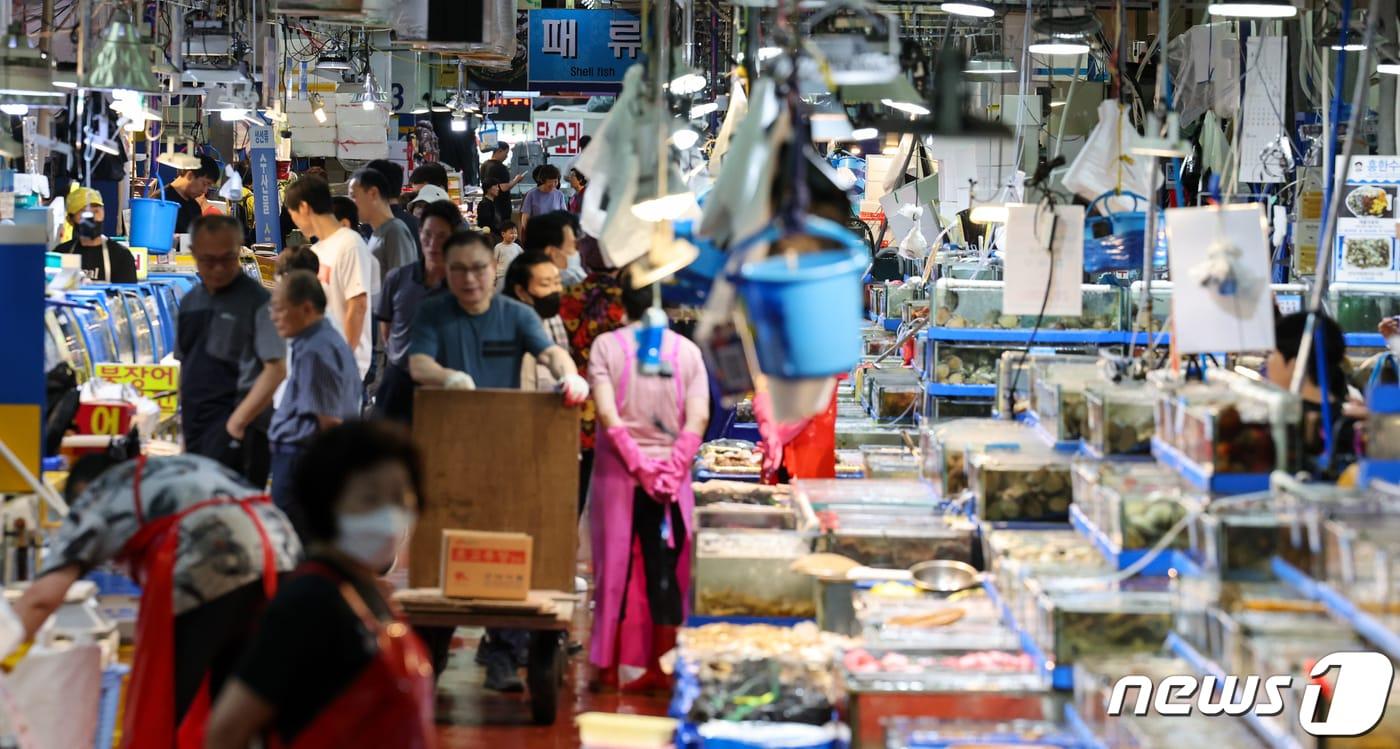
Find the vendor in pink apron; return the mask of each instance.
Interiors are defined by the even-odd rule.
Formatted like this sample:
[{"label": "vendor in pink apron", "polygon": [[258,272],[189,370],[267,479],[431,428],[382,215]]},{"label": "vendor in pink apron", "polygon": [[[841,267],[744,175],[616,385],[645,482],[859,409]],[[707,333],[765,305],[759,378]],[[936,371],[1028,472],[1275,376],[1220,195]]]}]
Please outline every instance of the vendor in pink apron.
[{"label": "vendor in pink apron", "polygon": [[235,473],[214,460],[194,455],[120,461],[106,453],[78,460],[69,476],[70,511],[54,538],[40,574],[14,607],[29,636],[62,604],[70,584],[98,564],[114,560],[125,561],[142,589],[132,676],[127,692],[122,738],[124,749],[203,748],[205,722],[209,707],[250,638],[258,615],[277,589],[280,576],[294,567],[302,547],[287,518],[263,495],[258,494]]},{"label": "vendor in pink apron", "polygon": [[624,272],[622,301],[630,324],[597,338],[590,351],[588,373],[597,409],[599,428],[588,504],[595,565],[595,609],[589,659],[597,671],[593,684],[639,690],[666,687],[667,683],[657,664],[659,656],[671,649],[688,608],[689,547],[694,500],[690,472],[709,416],[709,381],[698,346],[679,335],[664,329],[655,354],[660,367],[639,368],[639,352],[651,345],[641,321],[654,299],[651,287],[634,290]]}]

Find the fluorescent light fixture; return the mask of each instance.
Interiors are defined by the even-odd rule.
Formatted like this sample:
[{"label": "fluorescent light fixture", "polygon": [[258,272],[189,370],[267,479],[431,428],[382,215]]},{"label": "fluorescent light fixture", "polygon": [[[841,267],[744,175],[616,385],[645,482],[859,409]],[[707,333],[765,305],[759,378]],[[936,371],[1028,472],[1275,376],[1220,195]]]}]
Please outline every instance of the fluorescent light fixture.
[{"label": "fluorescent light fixture", "polygon": [[1359,52],[1366,49],[1365,45],[1353,42],[1350,42],[1345,45],[1338,43],[1329,45],[1329,47],[1332,51],[1347,52]]},{"label": "fluorescent light fixture", "polygon": [[1053,108],[1057,108],[1065,106],[1066,102],[1064,101],[1052,101],[1049,106],[1053,109]]},{"label": "fluorescent light fixture", "polygon": [[689,115],[691,119],[698,119],[709,115],[717,111],[719,107],[718,102],[711,101],[698,104],[691,107]]},{"label": "fluorescent light fixture", "polygon": [[891,99],[882,99],[880,103],[884,106],[904,113],[916,116],[923,116],[930,114],[930,109],[921,103],[906,101],[898,101]]},{"label": "fluorescent light fixture", "polygon": [[1082,42],[1069,41],[1046,38],[1041,38],[1027,47],[1032,54],[1051,56],[1074,56],[1086,54],[1090,51],[1089,45]]},{"label": "fluorescent light fixture", "polygon": [[670,140],[673,146],[681,151],[688,150],[696,146],[699,141],[700,134],[687,125],[679,126],[671,135]]},{"label": "fluorescent light fixture", "polygon": [[705,89],[707,82],[704,76],[695,72],[685,72],[670,81],[669,90],[674,94],[683,96],[696,94]]},{"label": "fluorescent light fixture", "polygon": [[1006,223],[1008,219],[1008,210],[1005,204],[991,203],[974,206],[971,211],[969,217],[971,222],[979,224],[991,224]]},{"label": "fluorescent light fixture", "polygon": [[1400,62],[1386,62],[1377,65],[1377,73],[1392,75],[1400,75]]},{"label": "fluorescent light fixture", "polygon": [[460,111],[452,113],[450,124],[450,130],[453,132],[465,132],[467,129],[467,120],[465,112]]},{"label": "fluorescent light fixture", "polygon": [[758,49],[757,57],[759,62],[763,62],[780,56],[783,52],[782,48],[774,46],[765,46]]},{"label": "fluorescent light fixture", "polygon": [[1207,9],[1210,15],[1235,18],[1278,19],[1296,17],[1299,9],[1288,0],[1251,0],[1239,1],[1222,0],[1217,2],[1212,2]]},{"label": "fluorescent light fixture", "polygon": [[29,106],[26,104],[0,104],[0,113],[11,116],[23,116],[29,113]]},{"label": "fluorescent light fixture", "polygon": [[941,6],[943,12],[964,17],[987,18],[995,15],[994,9],[985,3],[979,2],[944,2]]},{"label": "fluorescent light fixture", "polygon": [[630,209],[636,218],[649,222],[672,221],[700,215],[700,208],[694,193],[687,191],[658,197],[636,203]]},{"label": "fluorescent light fixture", "polygon": [[877,129],[872,127],[853,128],[849,138],[854,141],[858,141],[871,140],[877,138],[879,134]]},{"label": "fluorescent light fixture", "polygon": [[1010,59],[1002,57],[990,57],[974,56],[967,64],[964,69],[965,73],[975,75],[987,75],[991,76],[1004,75],[1011,75],[1017,72],[1015,65]]}]

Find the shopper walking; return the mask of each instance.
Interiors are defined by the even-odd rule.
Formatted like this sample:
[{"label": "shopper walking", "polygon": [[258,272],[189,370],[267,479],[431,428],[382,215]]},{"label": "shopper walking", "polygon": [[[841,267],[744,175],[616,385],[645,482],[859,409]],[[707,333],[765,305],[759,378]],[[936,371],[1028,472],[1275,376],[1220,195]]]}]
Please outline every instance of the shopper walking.
[{"label": "shopper walking", "polygon": [[362,381],[369,371],[372,354],[371,334],[368,316],[370,292],[374,284],[371,274],[371,255],[364,241],[356,231],[342,226],[335,216],[329,185],[325,180],[314,176],[303,176],[287,188],[284,200],[292,220],[305,236],[320,238],[312,247],[320,261],[319,277],[326,292],[328,314],[344,334],[354,357]]},{"label": "shopper walking", "polygon": [[[561,286],[558,269],[547,255],[536,253],[528,253],[517,257],[508,268],[504,285],[512,297],[535,310],[554,344],[567,350],[568,342],[566,331],[559,317]],[[554,390],[557,384],[547,368],[527,354],[522,363],[521,388],[525,390],[548,391]]]},{"label": "shopper walking", "polygon": [[503,201],[501,196],[506,193],[508,189],[505,183],[489,180],[485,180],[482,185],[483,196],[477,204],[476,213],[477,227],[498,236],[506,222],[512,222],[512,208],[508,194]]},{"label": "shopper walking", "polygon": [[398,431],[381,423],[349,422],[322,433],[307,450],[297,474],[297,492],[305,509],[309,555],[273,599],[246,654],[211,713],[207,749],[246,749],[260,734],[292,749],[343,749],[391,747],[425,749],[435,746],[433,670],[422,645],[375,577],[391,564],[403,539],[409,534],[422,501],[420,458],[409,440]]},{"label": "shopper walking", "polygon": [[269,457],[267,437],[273,395],[285,376],[286,347],[273,326],[269,310],[270,294],[256,281],[242,272],[238,259],[243,232],[238,220],[225,215],[198,218],[191,226],[192,252],[201,283],[192,288],[180,303],[174,357],[180,361],[181,426],[187,452],[211,457],[243,475],[256,488],[267,484]]},{"label": "shopper walking", "polygon": [[562,282],[566,288],[579,284],[587,275],[579,258],[576,240],[578,234],[575,217],[566,211],[560,210],[540,215],[524,227],[524,250],[542,252],[550,256],[560,270]]},{"label": "shopper walking", "polygon": [[80,255],[80,268],[89,280],[113,283],[137,283],[136,260],[127,246],[105,237],[102,229],[105,218],[105,210],[102,196],[97,190],[76,186],[68,195],[66,201],[67,220],[72,229],[72,238],[54,248],[55,253]]},{"label": "shopper walking", "polygon": [[[566,406],[581,406],[589,397],[589,385],[579,375],[567,350],[551,341],[535,311],[520,302],[495,294],[495,264],[487,238],[477,232],[462,232],[450,237],[445,246],[449,294],[423,299],[415,317],[409,352],[409,368],[414,381],[419,385],[452,389],[496,388],[517,390],[521,385],[521,369],[525,354],[533,355],[560,384]],[[516,670],[525,663],[528,634],[522,631],[490,629],[477,654],[487,668],[485,687],[499,691],[520,691],[523,687]],[[426,627],[422,632],[428,641],[438,672],[444,667],[452,629]]]},{"label": "shopper walking", "polygon": [[376,171],[385,178],[386,191],[382,194],[389,206],[393,216],[403,222],[408,231],[409,236],[415,244],[415,251],[413,259],[417,260],[417,239],[420,228],[418,221],[409,209],[403,192],[404,182],[404,169],[399,163],[385,159],[375,159],[367,163],[365,168]]},{"label": "shopper walking", "polygon": [[500,293],[504,288],[506,273],[510,265],[519,255],[523,253],[523,249],[517,242],[519,234],[516,224],[511,221],[506,221],[498,227],[498,240],[493,251],[497,272],[497,283],[496,292]]},{"label": "shopper walking", "polygon": [[[569,339],[569,348],[580,374],[587,378],[589,355],[595,339],[625,324],[625,312],[621,300],[622,291],[617,270],[608,266],[595,238],[585,236],[578,240],[579,255],[588,275],[578,284],[563,291],[560,315]],[[594,457],[596,411],[594,402],[590,399],[580,411],[580,472],[578,508],[581,517],[588,495]]]},{"label": "shopper walking", "polygon": [[527,192],[522,203],[522,217],[521,226],[528,232],[530,218],[557,211],[564,211],[567,206],[567,200],[560,188],[561,176],[558,167],[550,164],[544,164],[535,170],[536,187]]},{"label": "shopper walking", "polygon": [[570,186],[574,191],[572,196],[568,200],[566,208],[569,212],[577,216],[581,213],[584,196],[588,182],[587,178],[575,168],[570,168],[567,175]]},{"label": "shopper walking", "polygon": [[406,223],[394,215],[389,199],[389,185],[383,174],[367,168],[356,171],[349,182],[349,192],[357,207],[360,220],[371,227],[373,233],[367,243],[370,253],[378,262],[379,273],[376,280],[381,284],[389,271],[416,262],[418,258],[417,245]]},{"label": "shopper walking", "polygon": [[422,262],[395,269],[388,274],[375,313],[381,336],[386,343],[386,369],[376,396],[376,407],[383,417],[411,423],[414,386],[408,363],[413,320],[423,299],[446,290],[447,269],[443,249],[447,240],[464,222],[455,204],[448,201],[438,201],[425,205],[421,219],[420,239],[423,250]]},{"label": "shopper walking", "polygon": [[629,325],[599,338],[593,345],[588,368],[601,429],[598,433],[589,512],[595,576],[594,620],[589,659],[598,672],[596,681],[604,686],[622,683],[625,689],[648,689],[667,685],[657,659],[674,646],[676,628],[683,622],[689,584],[688,548],[693,530],[690,522],[694,503],[689,474],[709,417],[709,382],[698,346],[668,329],[661,333],[662,376],[641,374],[637,367],[642,318],[653,302],[652,288],[631,289],[624,279],[623,301]]},{"label": "shopper walking", "polygon": [[292,520],[299,532],[304,530],[304,517],[293,491],[293,478],[298,463],[308,444],[317,433],[358,416],[361,402],[361,384],[355,373],[354,359],[343,337],[325,320],[326,298],[318,278],[306,271],[294,271],[281,279],[273,294],[271,309],[276,332],[288,342],[291,365],[288,372],[285,392],[272,420],[269,432],[272,458],[272,499]]},{"label": "shopper walking", "polygon": [[122,726],[125,749],[166,749],[202,746],[209,705],[220,693],[251,636],[259,611],[275,595],[280,575],[292,569],[302,552],[296,535],[286,517],[238,475],[215,461],[196,455],[126,459],[108,452],[83,457],[72,466],[66,489],[71,510],[51,539],[41,572],[14,606],[28,638],[64,603],[69,586],[95,567],[113,560],[129,563],[142,587],[132,668]]},{"label": "shopper walking", "polygon": [[202,215],[207,194],[211,187],[218,182],[220,171],[216,162],[208,156],[199,155],[200,168],[179,171],[175,180],[165,188],[164,195],[165,200],[179,203],[175,229],[176,234],[189,233],[191,224]]}]

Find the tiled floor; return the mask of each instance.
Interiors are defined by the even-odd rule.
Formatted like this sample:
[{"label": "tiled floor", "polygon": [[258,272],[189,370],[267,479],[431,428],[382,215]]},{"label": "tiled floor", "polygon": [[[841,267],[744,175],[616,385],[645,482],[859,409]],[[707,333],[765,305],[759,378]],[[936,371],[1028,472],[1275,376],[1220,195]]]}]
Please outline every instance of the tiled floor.
[{"label": "tiled floor", "polygon": [[664,715],[670,695],[623,695],[616,692],[592,693],[587,687],[586,653],[581,653],[570,659],[567,679],[561,695],[558,718],[553,726],[535,726],[531,721],[527,694],[507,695],[486,691],[480,687],[484,671],[473,662],[476,631],[462,629],[458,634],[467,636],[466,648],[454,648],[450,665],[438,684],[439,737],[442,749],[574,749],[579,746],[572,716],[589,711],[619,712],[653,715]]}]

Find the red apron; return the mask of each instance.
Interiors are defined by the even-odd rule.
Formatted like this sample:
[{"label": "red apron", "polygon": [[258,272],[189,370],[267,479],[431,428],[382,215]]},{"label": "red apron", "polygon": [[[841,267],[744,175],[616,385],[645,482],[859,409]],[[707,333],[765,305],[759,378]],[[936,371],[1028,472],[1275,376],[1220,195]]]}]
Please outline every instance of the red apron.
[{"label": "red apron", "polygon": [[211,705],[207,676],[181,722],[176,727],[173,580],[179,537],[179,522],[185,517],[204,508],[219,505],[237,505],[245,511],[258,531],[263,549],[263,582],[265,595],[269,601],[278,587],[274,550],[253,505],[271,501],[264,495],[237,498],[213,498],[188,507],[176,514],[152,520],[146,520],[141,503],[140,484],[146,458],[140,456],[133,478],[134,513],[141,528],[124,546],[119,556],[130,564],[133,577],[143,586],[136,630],[136,649],[124,716],[122,748],[127,749],[197,749],[204,746],[204,731]]},{"label": "red apron", "polygon": [[837,409],[836,396],[834,392],[826,409],[808,420],[804,429],[783,447],[783,465],[791,478],[812,479],[835,478],[835,436],[834,432]]},{"label": "red apron", "polygon": [[337,582],[343,598],[378,641],[378,653],[358,676],[300,732],[289,745],[274,740],[271,745],[288,749],[345,749],[351,747],[394,747],[398,749],[433,749],[436,745],[434,717],[434,684],[432,664],[423,645],[397,614],[395,621],[385,625],[371,612],[353,586],[337,572],[324,564],[309,562],[302,566],[299,573],[319,575]]}]

